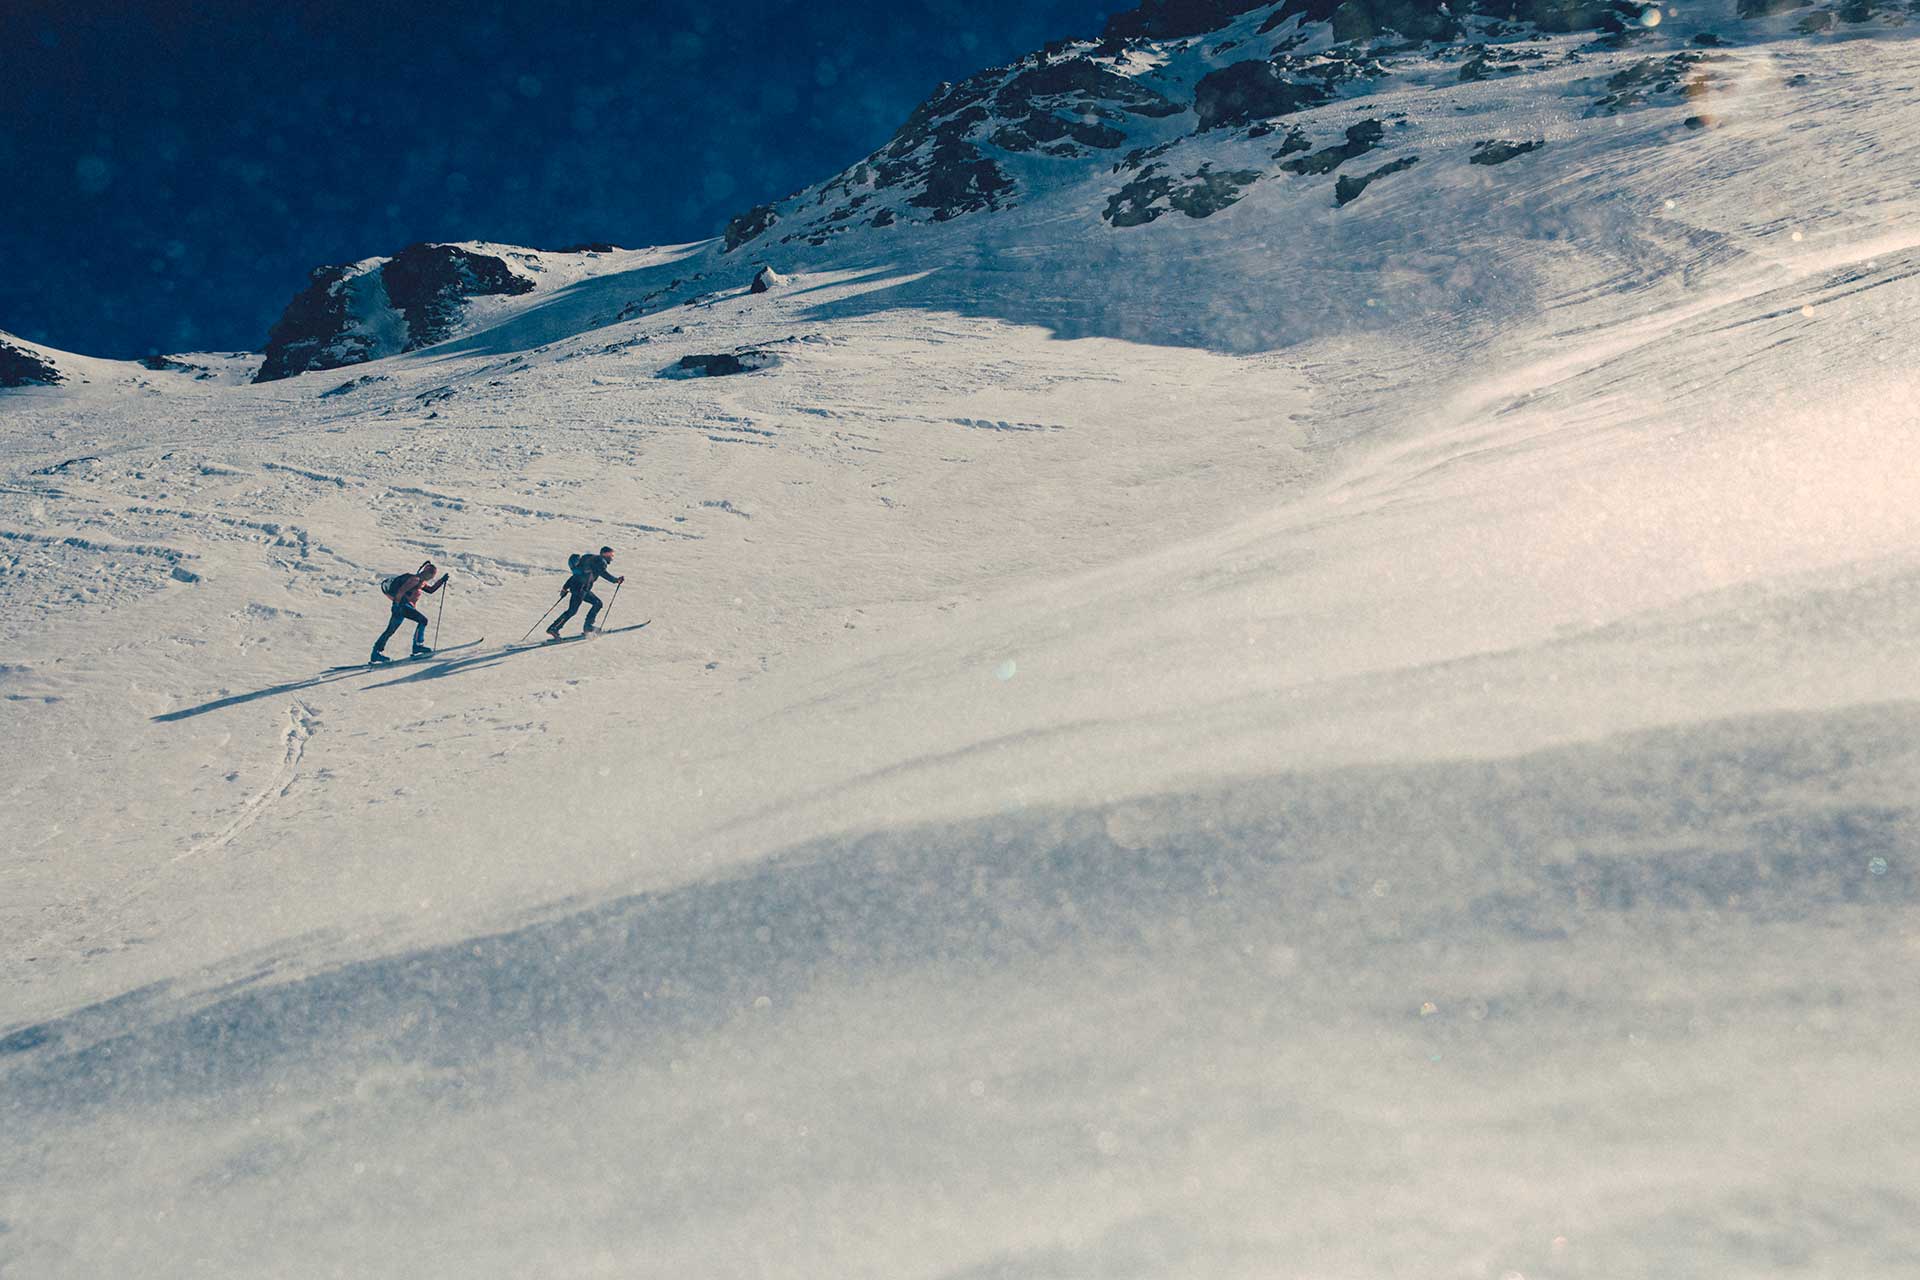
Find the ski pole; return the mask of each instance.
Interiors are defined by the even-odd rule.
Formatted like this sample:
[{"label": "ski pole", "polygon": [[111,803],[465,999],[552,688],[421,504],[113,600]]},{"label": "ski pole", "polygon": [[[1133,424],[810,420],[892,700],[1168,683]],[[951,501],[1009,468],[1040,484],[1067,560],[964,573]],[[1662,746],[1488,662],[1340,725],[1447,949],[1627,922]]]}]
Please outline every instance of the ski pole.
[{"label": "ski pole", "polygon": [[444,616],[444,608],[447,596],[450,592],[450,582],[444,584],[436,616],[433,648],[438,649],[438,639],[440,632],[441,622]]},{"label": "ski pole", "polygon": [[601,620],[600,627],[602,631],[606,630],[610,621],[612,610],[617,601],[619,591],[623,583],[617,583],[607,607],[605,617]]},{"label": "ski pole", "polygon": [[[547,609],[523,637],[521,643],[525,642],[546,619],[558,605],[560,601],[556,599]],[[561,599],[567,594],[563,587],[561,594]]]}]

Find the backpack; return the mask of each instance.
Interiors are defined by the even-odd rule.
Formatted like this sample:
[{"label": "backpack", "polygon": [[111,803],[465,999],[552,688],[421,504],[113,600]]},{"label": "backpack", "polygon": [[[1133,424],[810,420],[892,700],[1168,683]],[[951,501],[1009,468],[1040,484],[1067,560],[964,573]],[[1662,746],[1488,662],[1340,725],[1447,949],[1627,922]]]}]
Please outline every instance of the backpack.
[{"label": "backpack", "polygon": [[381,580],[380,585],[383,594],[391,600],[395,599],[398,591],[404,581],[412,575],[407,574],[391,575]]}]

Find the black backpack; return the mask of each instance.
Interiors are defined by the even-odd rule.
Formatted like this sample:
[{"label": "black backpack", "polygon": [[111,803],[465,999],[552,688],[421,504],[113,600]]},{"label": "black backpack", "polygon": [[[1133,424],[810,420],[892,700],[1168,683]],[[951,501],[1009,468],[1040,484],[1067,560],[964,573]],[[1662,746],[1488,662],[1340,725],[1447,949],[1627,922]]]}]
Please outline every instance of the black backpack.
[{"label": "black backpack", "polygon": [[396,599],[398,590],[403,582],[412,575],[404,574],[392,575],[381,580],[380,586],[383,593],[391,600]]}]

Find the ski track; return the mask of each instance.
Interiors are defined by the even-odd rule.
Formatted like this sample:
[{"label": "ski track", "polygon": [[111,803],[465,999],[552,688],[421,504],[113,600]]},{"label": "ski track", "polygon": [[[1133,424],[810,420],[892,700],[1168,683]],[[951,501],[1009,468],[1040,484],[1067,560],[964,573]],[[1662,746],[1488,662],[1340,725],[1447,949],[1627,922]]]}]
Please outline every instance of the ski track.
[{"label": "ski track", "polygon": [[288,724],[283,733],[283,757],[271,781],[242,804],[238,812],[215,835],[194,844],[170,860],[179,863],[225,847],[256,823],[275,802],[288,796],[299,778],[300,767],[308,744],[320,721],[311,705],[296,700],[288,709]]}]

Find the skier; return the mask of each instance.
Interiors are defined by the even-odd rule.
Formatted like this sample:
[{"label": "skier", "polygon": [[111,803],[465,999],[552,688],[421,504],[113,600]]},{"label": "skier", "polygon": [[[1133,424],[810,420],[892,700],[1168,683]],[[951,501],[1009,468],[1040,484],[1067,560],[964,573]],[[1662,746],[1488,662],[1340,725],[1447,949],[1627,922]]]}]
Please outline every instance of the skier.
[{"label": "skier", "polygon": [[569,568],[573,573],[562,590],[570,596],[569,606],[546,630],[550,638],[558,639],[562,627],[579,609],[583,601],[590,605],[583,627],[582,635],[591,634],[596,630],[595,622],[604,604],[591,590],[596,580],[602,579],[619,584],[624,584],[624,577],[617,577],[608,572],[614,552],[610,546],[602,546],[597,554],[585,553],[569,557]]},{"label": "skier", "polygon": [[382,585],[392,604],[389,624],[374,645],[369,661],[370,665],[392,661],[383,652],[384,646],[405,621],[414,621],[417,629],[410,655],[417,657],[432,652],[425,644],[425,631],[429,620],[425,615],[413,607],[422,593],[435,593],[446,585],[451,576],[443,573],[437,581],[431,581],[437,567],[428,559],[414,573],[398,575]]}]

